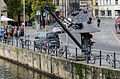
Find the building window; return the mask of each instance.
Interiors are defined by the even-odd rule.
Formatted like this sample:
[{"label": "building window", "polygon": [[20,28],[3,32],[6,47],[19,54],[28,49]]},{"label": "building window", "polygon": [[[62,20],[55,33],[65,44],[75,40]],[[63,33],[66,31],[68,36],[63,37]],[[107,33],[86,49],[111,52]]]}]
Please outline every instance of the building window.
[{"label": "building window", "polygon": [[56,3],[58,7],[59,5],[59,0],[56,0]]},{"label": "building window", "polygon": [[105,16],[105,10],[101,10],[100,12],[101,16]]},{"label": "building window", "polygon": [[111,0],[109,0],[109,5],[111,5]]},{"label": "building window", "polygon": [[118,5],[118,0],[115,0],[115,5]]},{"label": "building window", "polygon": [[98,1],[95,1],[95,5],[98,6]]},{"label": "building window", "polygon": [[98,10],[95,10],[95,16],[98,16]]},{"label": "building window", "polygon": [[103,0],[103,6],[105,3],[105,1]]},{"label": "building window", "polygon": [[120,16],[120,10],[115,10],[115,16]]},{"label": "building window", "polygon": [[106,5],[108,5],[108,0],[106,0]]},{"label": "building window", "polygon": [[107,10],[108,14],[106,15],[111,16],[112,15],[111,12],[111,10]]}]

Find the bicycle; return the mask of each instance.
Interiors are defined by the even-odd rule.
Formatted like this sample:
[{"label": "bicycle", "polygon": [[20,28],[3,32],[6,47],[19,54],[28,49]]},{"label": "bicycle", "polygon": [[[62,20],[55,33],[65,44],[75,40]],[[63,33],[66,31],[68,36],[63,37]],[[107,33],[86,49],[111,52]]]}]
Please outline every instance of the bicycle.
[{"label": "bicycle", "polygon": [[61,57],[65,55],[67,52],[68,57],[69,56],[71,55],[70,51],[66,48],[62,47],[63,48],[59,48],[58,53],[59,56]]},{"label": "bicycle", "polygon": [[23,46],[24,44],[26,49],[27,46],[28,47],[28,49],[31,44],[31,40],[29,40],[30,35],[26,35],[28,36],[25,36],[25,40],[22,39],[24,38],[20,39],[19,44]]},{"label": "bicycle", "polygon": [[[114,67],[114,59],[113,55],[106,55],[106,60],[111,67]],[[116,67],[120,68],[120,61],[116,59],[115,62],[116,60],[115,64],[116,62]]]}]

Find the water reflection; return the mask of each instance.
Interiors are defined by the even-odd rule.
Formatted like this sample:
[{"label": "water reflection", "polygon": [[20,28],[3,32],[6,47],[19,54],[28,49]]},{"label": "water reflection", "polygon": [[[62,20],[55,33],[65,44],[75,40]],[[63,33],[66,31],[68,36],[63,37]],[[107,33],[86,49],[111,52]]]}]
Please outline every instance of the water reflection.
[{"label": "water reflection", "polygon": [[27,70],[27,69],[16,65],[1,59],[0,60],[0,79],[53,79],[42,74],[39,74],[30,70]]}]

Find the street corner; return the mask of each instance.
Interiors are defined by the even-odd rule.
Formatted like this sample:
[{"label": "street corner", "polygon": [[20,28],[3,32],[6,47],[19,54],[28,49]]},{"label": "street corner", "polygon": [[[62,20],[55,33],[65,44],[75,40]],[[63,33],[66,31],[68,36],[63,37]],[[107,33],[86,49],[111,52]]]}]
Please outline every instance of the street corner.
[{"label": "street corner", "polygon": [[118,32],[117,33],[113,27],[112,30],[115,36],[119,41],[120,39],[120,31]]}]

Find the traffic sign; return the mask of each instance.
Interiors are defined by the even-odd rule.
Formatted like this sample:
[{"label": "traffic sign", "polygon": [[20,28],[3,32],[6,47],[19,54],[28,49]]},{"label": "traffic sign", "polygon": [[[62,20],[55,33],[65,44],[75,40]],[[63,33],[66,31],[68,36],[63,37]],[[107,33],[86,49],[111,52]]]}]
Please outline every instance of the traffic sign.
[{"label": "traffic sign", "polygon": [[45,16],[46,18],[47,14],[47,12],[46,10],[43,14],[43,16]]},{"label": "traffic sign", "polygon": [[35,11],[38,13],[35,15],[40,15],[40,11]]}]

